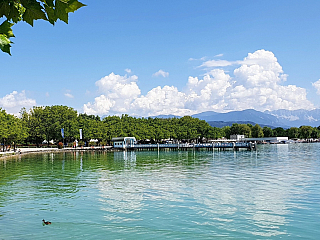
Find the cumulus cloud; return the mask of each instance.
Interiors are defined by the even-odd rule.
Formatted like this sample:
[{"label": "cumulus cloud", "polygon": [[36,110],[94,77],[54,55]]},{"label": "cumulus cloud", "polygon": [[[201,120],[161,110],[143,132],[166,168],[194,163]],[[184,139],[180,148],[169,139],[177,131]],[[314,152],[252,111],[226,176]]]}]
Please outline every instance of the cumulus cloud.
[{"label": "cumulus cloud", "polygon": [[[117,75],[112,73],[96,82],[96,83],[102,95],[95,98],[93,103],[84,104],[84,111],[91,114],[108,114],[126,113],[134,115],[146,116],[163,114],[188,115],[205,111],[213,111],[222,112],[234,110],[255,109],[261,111],[267,110],[288,109],[292,110],[301,109],[313,109],[314,105],[307,99],[306,89],[293,85],[284,85],[287,77],[277,59],[272,52],[264,50],[259,50],[240,60],[231,62],[222,60],[215,60],[205,61],[201,66],[207,71],[202,78],[190,76],[184,89],[180,91],[174,86],[155,87],[146,94],[142,95],[139,87],[136,82],[138,78],[136,75],[130,77]],[[224,71],[223,66],[239,65],[231,73]],[[312,84],[318,89],[320,85],[320,80]]]},{"label": "cumulus cloud", "polygon": [[153,74],[152,76],[157,77],[161,76],[164,77],[168,77],[169,75],[169,73],[164,71],[160,69],[160,70]]},{"label": "cumulus cloud", "polygon": [[96,97],[94,103],[88,103],[84,105],[84,112],[92,114],[108,114],[125,113],[130,111],[130,106],[133,101],[142,93],[135,81],[139,78],[135,75],[128,77],[127,75],[123,76],[117,75],[112,73],[96,82],[96,86],[98,87],[100,93],[103,93],[98,97]]},{"label": "cumulus cloud", "polygon": [[319,94],[320,96],[320,78],[319,80],[313,83],[312,82],[312,86],[316,88],[318,96]]},{"label": "cumulus cloud", "polygon": [[179,92],[177,88],[173,86],[164,86],[162,89],[159,85],[158,87],[154,88],[145,95],[138,98],[133,102],[132,107],[135,111],[140,113],[140,115],[148,116],[153,115],[167,115],[171,114],[180,115],[186,115],[194,113],[189,109],[185,109],[186,95],[185,93]]},{"label": "cumulus cloud", "polygon": [[125,68],[125,73],[126,71],[129,75],[132,71],[132,70],[127,68],[126,70]]},{"label": "cumulus cloud", "polygon": [[28,99],[24,90],[19,93],[16,91],[11,92],[13,93],[8,94],[0,99],[0,107],[6,110],[8,114],[9,113],[18,116],[19,114],[20,109],[24,107],[28,109],[34,106],[36,106],[36,100],[29,98]]}]

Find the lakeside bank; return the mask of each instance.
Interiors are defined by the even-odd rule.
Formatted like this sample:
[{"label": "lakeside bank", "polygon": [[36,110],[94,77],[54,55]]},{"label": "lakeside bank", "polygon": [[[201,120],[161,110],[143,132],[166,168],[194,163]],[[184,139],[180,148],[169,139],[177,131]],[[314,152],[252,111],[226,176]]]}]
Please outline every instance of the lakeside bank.
[{"label": "lakeside bank", "polygon": [[4,160],[9,158],[13,158],[28,154],[48,153],[68,152],[72,152],[89,151],[110,151],[114,147],[110,146],[99,147],[101,146],[97,147],[76,147],[78,148],[67,147],[62,149],[54,148],[17,148],[15,152],[13,150],[4,152],[0,152],[0,160]]}]

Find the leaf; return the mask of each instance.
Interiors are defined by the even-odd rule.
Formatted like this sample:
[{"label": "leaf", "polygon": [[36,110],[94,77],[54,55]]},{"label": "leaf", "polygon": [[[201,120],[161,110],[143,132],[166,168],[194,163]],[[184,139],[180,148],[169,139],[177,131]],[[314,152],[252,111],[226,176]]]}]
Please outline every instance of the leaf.
[{"label": "leaf", "polygon": [[54,7],[54,0],[40,0],[43,2],[47,5],[51,7]]},{"label": "leaf", "polygon": [[11,55],[10,50],[11,45],[10,44],[11,42],[8,37],[4,34],[0,34],[0,49],[4,52],[9,53],[7,54]]},{"label": "leaf", "polygon": [[55,11],[55,16],[59,19],[65,22],[66,23],[68,23],[68,13],[66,11],[67,6],[68,8],[68,4],[60,0],[56,0]]},{"label": "leaf", "polygon": [[10,12],[8,16],[7,14],[7,20],[11,20],[16,23],[20,21],[21,20],[20,16],[21,18],[21,15],[18,9],[18,5],[13,3],[11,3],[10,6]]},{"label": "leaf", "polygon": [[24,6],[26,9],[22,17],[23,17],[23,20],[30,24],[32,27],[33,25],[33,21],[39,19],[48,20],[43,10],[43,8],[39,3],[35,1],[35,2],[27,4],[29,5],[24,5]]},{"label": "leaf", "polygon": [[47,5],[45,5],[45,11],[47,15],[48,20],[51,24],[55,25],[54,24],[57,20],[57,18],[55,14],[55,12],[53,8],[54,7],[51,7]]},{"label": "leaf", "polygon": [[0,2],[0,18],[4,16],[8,17],[7,16],[9,15],[10,11],[10,3],[8,2]]},{"label": "leaf", "polygon": [[11,37],[15,37],[11,28],[14,24],[11,23],[7,21],[4,21],[0,26],[0,34],[4,34],[5,35],[9,38]]},{"label": "leaf", "polygon": [[68,6],[66,10],[67,13],[72,12],[74,12],[80,8],[84,6],[86,6],[86,5],[76,0],[71,0],[68,2]]}]

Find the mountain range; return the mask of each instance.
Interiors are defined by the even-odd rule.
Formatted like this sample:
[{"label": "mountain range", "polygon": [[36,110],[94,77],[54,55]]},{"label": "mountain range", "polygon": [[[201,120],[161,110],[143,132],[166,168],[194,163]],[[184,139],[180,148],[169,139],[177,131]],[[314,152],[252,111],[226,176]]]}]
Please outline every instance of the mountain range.
[{"label": "mountain range", "polygon": [[[220,113],[212,111],[208,111],[197,114],[191,116],[206,121],[212,126],[220,128],[224,126],[230,126],[234,123],[244,124],[248,124],[248,123],[253,125],[258,124],[262,127],[266,126],[271,128],[282,127],[282,128],[299,127],[305,125],[309,126],[316,127],[320,126],[320,109],[310,110],[282,110],[268,111],[262,112],[251,109],[240,111],[233,111],[225,113]],[[179,117],[173,115],[159,115],[158,118],[166,118]]]}]

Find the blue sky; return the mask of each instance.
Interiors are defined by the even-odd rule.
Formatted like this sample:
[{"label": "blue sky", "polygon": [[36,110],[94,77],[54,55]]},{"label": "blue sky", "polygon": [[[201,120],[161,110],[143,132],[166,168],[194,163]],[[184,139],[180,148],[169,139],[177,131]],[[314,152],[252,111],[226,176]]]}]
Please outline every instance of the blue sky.
[{"label": "blue sky", "polygon": [[69,24],[58,22],[54,27],[43,21],[36,21],[33,27],[21,22],[14,27],[14,34],[12,56],[0,52],[1,69],[0,74],[0,106],[10,113],[17,114],[22,107],[30,108],[35,105],[67,105],[81,112],[103,115],[128,113],[137,116],[145,116],[163,114],[187,115],[205,111],[215,111],[220,112],[253,108],[260,111],[282,109],[311,109],[320,107],[320,43],[320,1],[283,1],[248,1],[181,0],[170,1],[82,0],[87,6],[70,15]]}]

